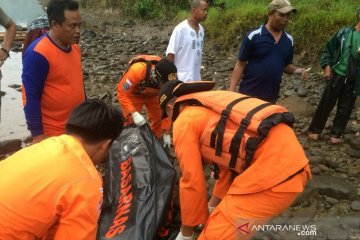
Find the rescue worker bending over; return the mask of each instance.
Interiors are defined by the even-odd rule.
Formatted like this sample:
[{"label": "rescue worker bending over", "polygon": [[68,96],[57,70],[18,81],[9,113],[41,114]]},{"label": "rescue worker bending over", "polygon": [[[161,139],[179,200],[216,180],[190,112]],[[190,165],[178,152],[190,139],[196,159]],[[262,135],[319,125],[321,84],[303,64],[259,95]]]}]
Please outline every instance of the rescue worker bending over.
[{"label": "rescue worker bending over", "polygon": [[[176,80],[176,76],[177,70],[175,65],[167,59],[161,59],[160,57],[152,55],[140,55],[145,60],[138,60],[134,63],[129,63],[130,66],[121,79],[118,85],[117,94],[125,119],[125,124],[127,125],[133,122],[139,126],[146,124],[146,119],[141,114],[143,105],[144,107],[145,105],[147,117],[150,123],[150,127],[156,136],[160,138],[163,129],[169,128],[169,126],[161,126],[161,110],[158,101],[159,90],[162,84],[170,80]],[[155,64],[149,59],[155,59],[158,58],[158,62]]]},{"label": "rescue worker bending over", "polygon": [[[159,93],[159,101],[163,113],[163,117],[168,116],[173,125],[173,141],[182,176],[180,180],[180,201],[182,224],[177,240],[188,239],[193,239],[193,227],[202,224],[206,224],[198,239],[250,239],[256,232],[253,226],[263,224],[286,209],[304,189],[307,181],[311,176],[307,158],[291,127],[294,120],[293,115],[284,108],[261,100],[237,93],[226,91],[208,91],[214,86],[213,82],[198,82],[184,83],[180,81],[171,81],[164,84]],[[207,203],[207,194],[203,164],[214,164],[215,175],[219,175],[214,187],[211,199]],[[209,218],[209,209],[213,211]]]},{"label": "rescue worker bending over", "polygon": [[96,239],[97,227],[103,196],[102,178],[95,165],[105,160],[112,143],[122,131],[123,125],[123,116],[117,107],[106,105],[103,101],[96,99],[90,99],[77,106],[71,113],[65,127],[66,134],[49,138],[25,148],[17,152],[0,163],[0,240],[16,239],[27,240],[42,239],[69,240],[82,239],[87,240]]}]

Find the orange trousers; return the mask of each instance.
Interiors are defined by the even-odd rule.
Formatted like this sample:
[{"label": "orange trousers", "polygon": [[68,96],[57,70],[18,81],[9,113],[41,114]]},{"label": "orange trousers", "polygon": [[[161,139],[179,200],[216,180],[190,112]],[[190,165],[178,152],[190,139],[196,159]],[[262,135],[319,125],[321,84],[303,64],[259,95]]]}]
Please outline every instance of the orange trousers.
[{"label": "orange trousers", "polygon": [[250,194],[226,195],[224,198],[209,217],[205,226],[197,240],[247,240],[252,238],[256,233],[251,226],[264,224],[288,208],[305,186],[308,178],[308,173],[304,171],[291,179],[272,188],[261,192]]},{"label": "orange trousers", "polygon": [[[142,113],[142,109],[144,105],[145,107],[147,117],[150,127],[152,131],[156,136],[159,139],[162,133],[161,118],[161,110],[159,105],[159,101],[157,96],[146,96],[140,95],[138,96],[130,95],[130,93],[128,97],[133,105],[137,112]],[[133,120],[130,111],[129,113],[126,109],[122,109],[125,117],[125,124],[128,125],[132,123],[133,123]]]}]

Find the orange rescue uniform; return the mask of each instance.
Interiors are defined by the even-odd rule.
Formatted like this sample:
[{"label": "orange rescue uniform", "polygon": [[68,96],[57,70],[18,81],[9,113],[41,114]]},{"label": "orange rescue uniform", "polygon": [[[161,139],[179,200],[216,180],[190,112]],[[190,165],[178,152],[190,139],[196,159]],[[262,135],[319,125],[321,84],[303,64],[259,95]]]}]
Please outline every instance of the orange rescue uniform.
[{"label": "orange rescue uniform", "polygon": [[133,122],[130,114],[136,111],[140,113],[142,112],[142,107],[145,106],[147,115],[151,128],[155,135],[159,138],[164,128],[168,128],[168,126],[161,126],[161,111],[158,98],[159,90],[158,88],[153,88],[147,87],[143,88],[140,84],[145,84],[146,76],[147,64],[144,62],[138,62],[131,65],[124,75],[120,81],[118,85],[117,93],[118,99],[122,109],[126,124],[129,124]]},{"label": "orange rescue uniform", "polygon": [[62,135],[58,137],[53,137],[31,146],[23,149],[4,160],[0,162],[0,240],[11,240],[20,239],[24,240],[43,239],[69,240],[74,239],[87,239],[91,240],[96,238],[97,224],[102,198],[102,179],[89,157],[78,140],[68,135]]},{"label": "orange rescue uniform", "polygon": [[[209,151],[210,136],[214,126],[213,122],[219,120],[219,114],[207,108],[198,106],[185,106],[175,121],[173,127],[173,139],[177,158],[179,162],[182,174],[180,181],[180,200],[182,220],[182,224],[188,226],[194,226],[207,223],[199,239],[233,239],[238,232],[238,228],[244,219],[251,219],[252,223],[264,223],[287,208],[304,188],[308,178],[311,174],[305,154],[292,129],[284,123],[279,124],[271,129],[266,139],[259,145],[249,168],[244,171],[238,171],[238,175],[232,181],[232,173],[228,167],[229,162],[228,158],[215,156],[214,151]],[[203,167],[203,163],[216,163],[220,169],[220,177],[214,186],[213,195],[223,200],[208,220],[207,193]],[[244,160],[238,156],[237,168],[244,165]],[[253,234],[250,230],[246,236],[242,235],[240,239],[250,239]],[[296,174],[301,168],[306,171]],[[291,175],[295,175],[291,179],[285,180]],[[234,124],[228,121],[227,126]]]}]

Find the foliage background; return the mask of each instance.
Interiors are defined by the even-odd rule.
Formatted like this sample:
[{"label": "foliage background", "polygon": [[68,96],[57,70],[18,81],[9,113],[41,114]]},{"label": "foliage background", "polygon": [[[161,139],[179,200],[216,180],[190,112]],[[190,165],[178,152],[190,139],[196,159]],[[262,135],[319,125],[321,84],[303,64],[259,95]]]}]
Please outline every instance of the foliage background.
[{"label": "foliage background", "polygon": [[[345,26],[350,26],[356,24],[356,18],[355,13],[360,4],[359,0],[292,0],[292,5],[296,7],[298,11],[296,14],[292,14],[291,21],[286,30],[294,37],[295,43],[295,52],[303,55],[310,61],[317,61],[325,43],[336,31]],[[271,0],[208,0],[210,5],[209,12],[207,19],[203,24],[206,32],[207,41],[210,39],[212,43],[223,49],[227,49],[238,48],[241,40],[246,32],[266,22],[267,18],[267,7]],[[175,24],[188,16],[189,0],[80,0],[82,7],[89,8],[110,8],[120,10],[121,14],[125,17],[153,20],[173,21],[175,27]]]}]

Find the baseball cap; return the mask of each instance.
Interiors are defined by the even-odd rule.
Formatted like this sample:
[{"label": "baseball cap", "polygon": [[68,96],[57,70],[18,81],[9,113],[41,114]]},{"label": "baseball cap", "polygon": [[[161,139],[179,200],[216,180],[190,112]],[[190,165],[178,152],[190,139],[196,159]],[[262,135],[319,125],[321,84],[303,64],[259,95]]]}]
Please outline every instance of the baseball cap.
[{"label": "baseball cap", "polygon": [[165,58],[164,58],[160,60],[155,66],[156,73],[159,75],[160,79],[160,81],[165,82],[178,79],[177,78],[177,68],[174,63]]},{"label": "baseball cap", "polygon": [[289,0],[274,0],[269,4],[268,9],[269,11],[273,11],[275,10],[277,11],[285,14],[291,12],[296,13],[297,11],[291,4]]},{"label": "baseball cap", "polygon": [[185,83],[179,80],[175,80],[177,81],[169,81],[164,84],[160,90],[159,95],[159,101],[160,107],[162,111],[162,118],[166,118],[166,106],[169,101],[174,97],[179,97],[188,94],[198,92],[206,91],[210,90],[215,86],[215,82],[211,81],[201,81],[191,82]]}]

